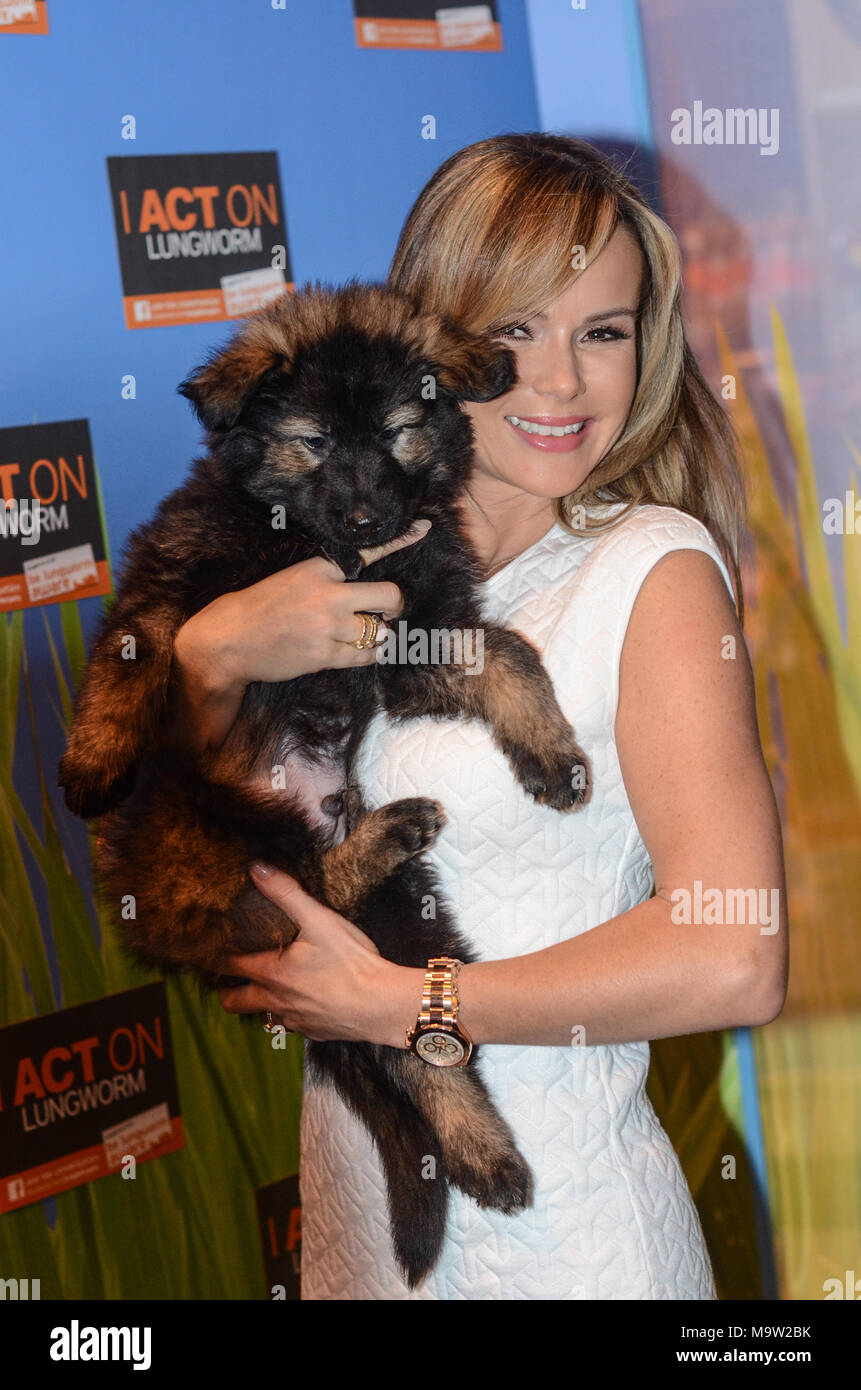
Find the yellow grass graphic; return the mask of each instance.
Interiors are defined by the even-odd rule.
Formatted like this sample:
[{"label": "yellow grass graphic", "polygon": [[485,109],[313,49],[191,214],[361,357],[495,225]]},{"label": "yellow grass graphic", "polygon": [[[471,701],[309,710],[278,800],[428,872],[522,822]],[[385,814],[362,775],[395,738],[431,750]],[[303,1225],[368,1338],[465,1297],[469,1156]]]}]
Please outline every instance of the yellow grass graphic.
[{"label": "yellow grass graphic", "polygon": [[[779,395],[797,466],[795,517],[783,514],[765,451],[733,354],[718,324],[722,369],[738,383],[731,413],[743,445],[748,474],[754,567],[747,589],[747,633],[753,661],[763,748],[781,807],[786,858],[791,942],[790,988],[786,1008],[777,1022],[753,1032],[782,1298],[823,1299],[823,1282],[857,1266],[861,1239],[861,1081],[856,1061],[861,1054],[861,683],[861,535],[843,534],[843,563],[848,631],[844,639],[826,551],[822,506],[817,489],[800,389],[783,323],[772,306],[772,324]],[[847,439],[847,487],[857,495],[857,451]]]}]

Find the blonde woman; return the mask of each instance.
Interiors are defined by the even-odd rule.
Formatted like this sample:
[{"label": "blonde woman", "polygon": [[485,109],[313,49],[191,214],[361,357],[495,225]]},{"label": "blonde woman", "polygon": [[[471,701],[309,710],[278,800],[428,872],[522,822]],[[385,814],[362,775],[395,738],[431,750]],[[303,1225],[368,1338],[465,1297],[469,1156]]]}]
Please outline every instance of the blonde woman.
[{"label": "blonde woman", "polygon": [[[482,1050],[483,1075],[535,1175],[535,1205],[515,1216],[485,1210],[452,1189],[447,1237],[439,1264],[420,1286],[408,1290],[391,1254],[381,1164],[366,1131],[329,1087],[306,1088],[302,1115],[303,1299],[714,1299],[714,1273],[680,1163],[645,1094],[650,1039],[769,1022],[782,1008],[786,990],[787,927],[780,825],[758,738],[752,677],[732,591],[741,605],[738,559],[744,492],[732,430],[685,344],[680,307],[680,255],[672,233],[605,157],[584,142],[543,133],[486,139],[449,157],[422,191],[405,225],[388,278],[420,304],[509,345],[518,357],[518,384],[497,401],[465,405],[476,432],[476,466],[462,512],[484,566],[486,613],[525,634],[541,651],[563,708],[591,762],[595,787],[588,805],[568,817],[535,805],[516,783],[485,728],[473,722],[375,719],[360,750],[355,772],[369,806],[417,793],[440,799],[449,819],[430,856],[462,928],[483,957],[459,972],[459,1021]],[[398,618],[401,594],[390,585],[346,584],[335,566],[321,559],[284,571],[195,615],[177,637],[180,706],[196,739],[218,744],[229,728],[247,682],[376,659],[355,648],[364,608]],[[254,983],[221,992],[228,1011],[270,1011],[307,1038],[363,1040],[400,1048],[419,1011],[425,972],[386,962],[365,935],[276,871],[255,881],[301,927],[301,937],[284,954],[237,958],[235,968]],[[777,888],[782,911],[775,929],[678,921],[678,890],[694,891]]]}]

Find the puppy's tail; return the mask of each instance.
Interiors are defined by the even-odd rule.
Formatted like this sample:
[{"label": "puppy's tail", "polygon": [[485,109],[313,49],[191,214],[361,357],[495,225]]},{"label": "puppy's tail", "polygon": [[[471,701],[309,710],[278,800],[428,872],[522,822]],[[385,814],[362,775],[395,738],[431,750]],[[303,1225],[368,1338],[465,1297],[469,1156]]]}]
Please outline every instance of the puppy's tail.
[{"label": "puppy's tail", "polygon": [[394,1252],[409,1287],[414,1289],[432,1269],[440,1256],[445,1232],[449,1196],[438,1138],[417,1109],[387,1077],[386,1055],[397,1050],[372,1045],[335,1042],[311,1042],[307,1051],[310,1073],[333,1083],[341,1096],[368,1129],[378,1149],[386,1181],[391,1236]]}]

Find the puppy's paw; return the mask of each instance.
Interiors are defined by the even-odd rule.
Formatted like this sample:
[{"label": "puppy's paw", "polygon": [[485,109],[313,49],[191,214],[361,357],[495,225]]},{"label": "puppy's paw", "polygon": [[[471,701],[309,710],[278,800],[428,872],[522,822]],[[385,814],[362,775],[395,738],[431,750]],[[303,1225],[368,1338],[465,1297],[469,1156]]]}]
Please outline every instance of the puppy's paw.
[{"label": "puppy's paw", "polygon": [[382,837],[390,850],[403,859],[411,857],[432,845],[446,821],[446,816],[440,803],[423,797],[401,799],[382,808],[378,814],[383,819],[380,828]]},{"label": "puppy's paw", "polygon": [[524,789],[537,803],[565,812],[575,810],[587,802],[591,793],[591,777],[588,759],[575,743],[549,757],[537,758],[532,750],[523,749],[510,755],[517,777]]},{"label": "puppy's paw", "polygon": [[480,1207],[495,1209],[512,1215],[532,1205],[534,1192],[533,1175],[528,1165],[518,1152],[514,1150],[496,1155],[490,1160],[486,1159],[473,1165],[446,1165],[445,1174],[447,1180],[473,1199]]},{"label": "puppy's paw", "polygon": [[63,790],[65,803],[71,813],[87,821],[107,813],[122,801],[132,790],[135,780],[135,769],[128,769],[123,776],[112,777],[95,769],[81,768],[64,755],[58,766],[57,785]]}]

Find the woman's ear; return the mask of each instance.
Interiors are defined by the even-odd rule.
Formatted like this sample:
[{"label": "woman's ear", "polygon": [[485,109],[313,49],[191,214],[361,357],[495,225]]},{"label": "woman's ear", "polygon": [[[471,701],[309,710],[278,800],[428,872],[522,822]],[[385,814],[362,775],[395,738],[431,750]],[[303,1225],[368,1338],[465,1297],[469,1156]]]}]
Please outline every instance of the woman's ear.
[{"label": "woman's ear", "polygon": [[459,400],[481,402],[493,399],[511,389],[517,381],[516,356],[511,350],[486,338],[474,335],[435,315],[423,315],[412,325],[420,340],[415,344],[428,364],[428,372],[435,377],[437,386]]},{"label": "woman's ear", "polygon": [[265,317],[253,318],[225,348],[213,352],[205,363],[192,372],[176,389],[191,401],[202,424],[210,431],[228,430],[235,425],[244,408],[267,373],[277,370],[286,374],[289,370],[291,353],[284,334],[270,312],[264,310]]}]

